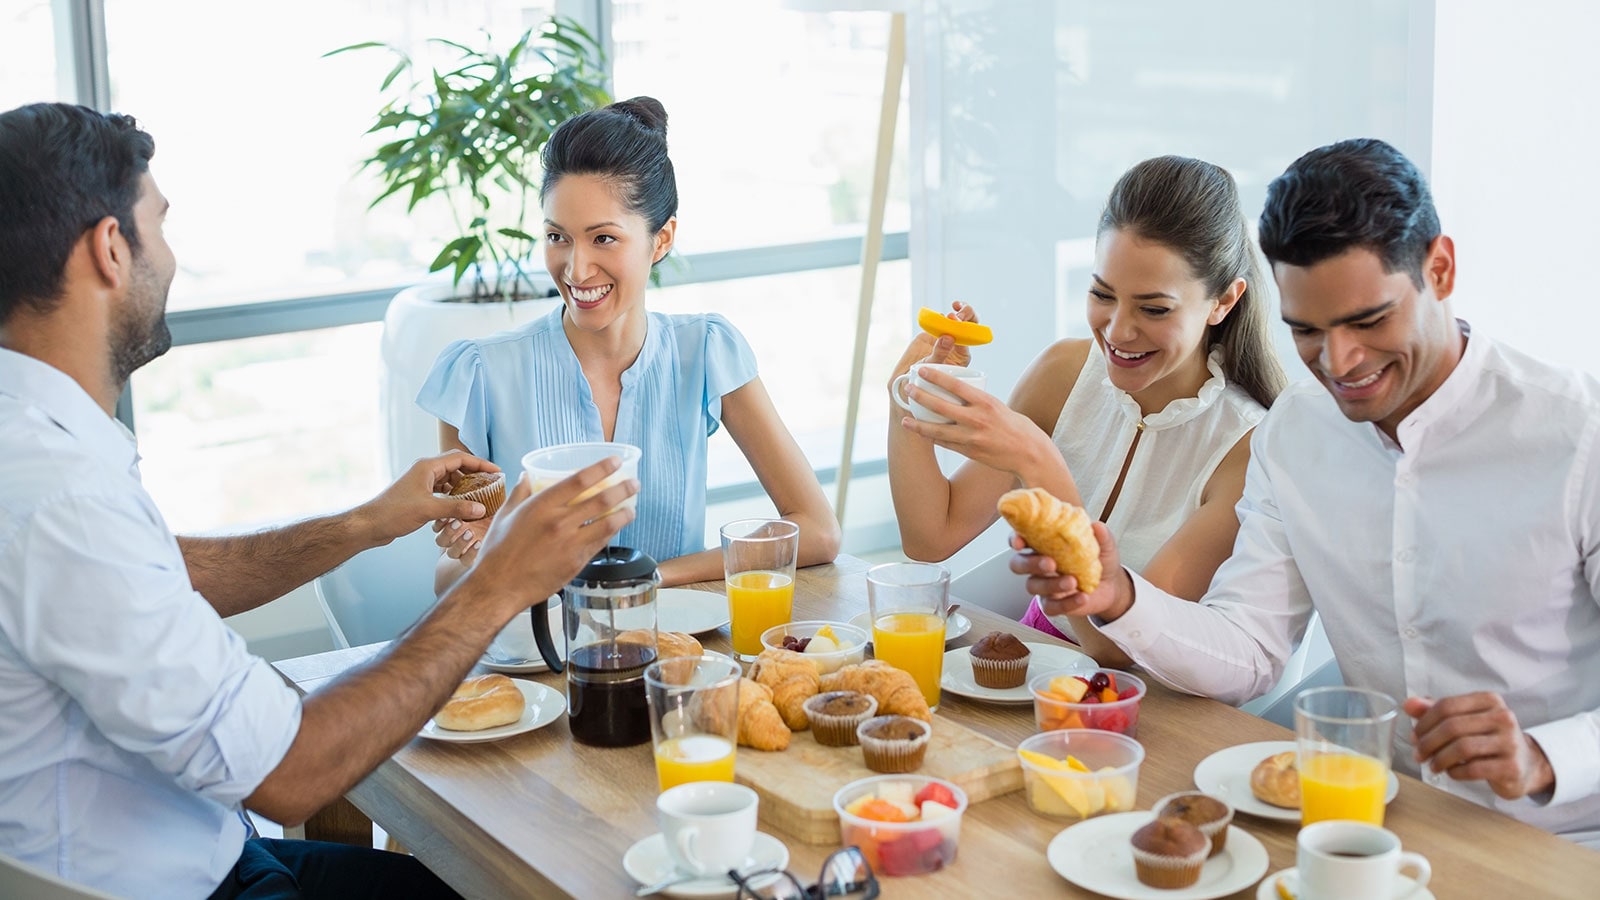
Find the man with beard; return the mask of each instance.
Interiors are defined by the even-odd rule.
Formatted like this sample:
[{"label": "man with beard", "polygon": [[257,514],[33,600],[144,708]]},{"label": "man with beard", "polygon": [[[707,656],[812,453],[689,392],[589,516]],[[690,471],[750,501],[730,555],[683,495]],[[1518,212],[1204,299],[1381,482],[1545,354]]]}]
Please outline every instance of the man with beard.
[{"label": "man with beard", "polygon": [[1347,682],[1400,699],[1414,726],[1396,728],[1394,765],[1439,787],[1581,843],[1600,849],[1600,403],[1600,383],[1499,343],[1454,316],[1455,247],[1441,229],[1426,182],[1411,161],[1381,140],[1349,140],[1309,152],[1269,186],[1259,237],[1280,289],[1282,316],[1313,379],[1287,388],[1255,431],[1235,547],[1199,604],[1178,601],[1121,567],[1109,531],[1096,524],[1106,576],[1091,596],[1033,553],[1012,558],[1051,614],[1083,615],[1150,672],[1181,689],[1239,704],[1271,688],[1315,608]]},{"label": "man with beard", "polygon": [[175,538],[140,484],[135,442],[111,414],[130,374],[171,346],[163,312],[176,261],[161,232],[167,202],[148,170],[154,142],[129,118],[61,104],[36,104],[0,114],[0,460],[0,767],[0,852],[65,878],[131,897],[455,896],[414,859],[399,854],[299,841],[248,840],[243,808],[294,825],[338,797],[419,732],[511,617],[560,589],[632,516],[631,510],[605,514],[638,488],[633,481],[568,504],[617,468],[605,461],[532,498],[525,479],[510,494],[470,575],[375,660],[301,701],[221,618],[259,606],[347,560],[440,518],[480,518],[482,504],[435,495],[459,472],[492,471],[493,465],[460,452],[419,462],[380,496],[348,512],[238,537]]}]

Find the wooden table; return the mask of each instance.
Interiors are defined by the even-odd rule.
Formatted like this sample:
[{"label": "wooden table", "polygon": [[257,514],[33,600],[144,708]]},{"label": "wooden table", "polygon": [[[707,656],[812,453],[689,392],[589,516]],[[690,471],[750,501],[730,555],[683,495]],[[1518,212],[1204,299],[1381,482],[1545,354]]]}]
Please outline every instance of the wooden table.
[{"label": "wooden table", "polygon": [[[458,745],[416,739],[353,789],[348,798],[461,893],[470,898],[571,896],[581,898],[631,897],[634,884],[620,866],[629,845],[655,832],[656,777],[649,745],[605,750],[574,743],[564,721],[500,742]],[[1439,897],[1600,897],[1600,855],[1402,775],[1399,795],[1388,809],[1386,823],[1409,849],[1427,855],[1433,867],[1432,891]],[[1045,860],[1045,847],[1064,825],[1031,812],[1021,791],[971,806],[964,819],[957,862],[941,873],[909,879],[882,879],[884,897],[1095,897],[1058,877]],[[1219,748],[1246,742],[1293,738],[1288,730],[1214,701],[1177,694],[1153,683],[1141,709],[1138,738],[1147,750],[1138,785],[1138,807],[1146,809],[1167,793],[1192,788],[1196,763]],[[864,562],[843,556],[836,564],[799,570],[793,618],[847,619],[866,609]],[[988,705],[945,694],[939,713],[1012,746],[1035,731],[1031,707]],[[373,645],[279,662],[276,668],[307,693],[377,652]],[[1234,822],[1260,839],[1270,853],[1270,873],[1294,865],[1296,825],[1237,816]],[[978,607],[964,606],[974,629],[957,643],[967,644],[991,630],[1006,630],[1035,642],[1052,640]],[[792,869],[808,884],[832,847],[808,845],[776,831],[789,847]],[[703,640],[709,649],[729,651],[726,629]],[[561,676],[543,674],[534,678],[561,690]],[[721,591],[720,581],[697,586]],[[1234,896],[1254,898],[1255,887]]]}]

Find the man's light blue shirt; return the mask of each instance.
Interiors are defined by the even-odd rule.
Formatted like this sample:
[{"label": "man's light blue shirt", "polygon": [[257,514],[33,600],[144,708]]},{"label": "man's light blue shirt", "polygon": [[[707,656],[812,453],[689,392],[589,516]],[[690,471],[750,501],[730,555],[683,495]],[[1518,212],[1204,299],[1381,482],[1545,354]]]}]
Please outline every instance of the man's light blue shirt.
[{"label": "man's light blue shirt", "polygon": [[0,852],[52,873],[126,897],[207,897],[237,861],[246,836],[240,806],[282,759],[300,727],[300,701],[268,664],[253,655],[192,585],[178,544],[141,483],[133,437],[66,374],[31,357],[0,349],[0,572]]}]

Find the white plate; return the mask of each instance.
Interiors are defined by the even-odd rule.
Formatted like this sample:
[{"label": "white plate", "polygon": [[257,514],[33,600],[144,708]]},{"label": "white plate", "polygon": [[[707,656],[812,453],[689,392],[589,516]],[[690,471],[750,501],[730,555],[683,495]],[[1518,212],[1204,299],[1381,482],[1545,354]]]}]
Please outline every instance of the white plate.
[{"label": "white plate", "polygon": [[[664,837],[658,832],[635,843],[626,851],[622,863],[625,872],[641,884],[655,884],[667,879],[678,871],[667,856]],[[788,865],[789,853],[782,841],[758,831],[750,854],[738,868],[742,871],[773,870],[769,874],[750,879],[750,886],[759,888],[775,881],[779,871]],[[686,898],[711,898],[732,896],[738,887],[726,876],[710,876],[673,885],[659,892],[667,896]]]},{"label": "white plate", "polygon": [[[537,653],[531,658],[512,660],[497,659],[491,655],[493,645],[480,658],[479,663],[491,671],[509,674],[525,674],[546,672],[550,669]],[[566,650],[562,635],[562,617],[559,603],[552,602],[547,608],[549,619],[549,630],[558,658],[565,659]],[[531,642],[531,628],[525,612],[518,614],[516,621],[522,622],[530,631]]]},{"label": "white plate", "polygon": [[[950,615],[946,623],[946,642],[959,638],[972,629],[971,621],[963,614],[958,611]],[[870,634],[872,630],[870,612],[863,612],[851,618],[847,623],[864,630]]]},{"label": "white plate", "polygon": [[[1299,896],[1298,888],[1297,869],[1292,867],[1270,875],[1262,881],[1257,891],[1257,900],[1281,900],[1275,888],[1279,878],[1286,879],[1286,885],[1295,897]],[[1424,886],[1405,896],[1406,900],[1435,900],[1435,895]],[[1397,872],[1394,890],[1402,891],[1414,883],[1413,879]]]},{"label": "white plate", "polygon": [[725,593],[679,588],[665,588],[657,591],[657,618],[659,631],[698,634],[713,631],[730,623],[729,605]]},{"label": "white plate", "polygon": [[430,718],[418,735],[422,737],[443,742],[468,743],[493,741],[532,731],[550,724],[566,713],[565,697],[555,690],[539,683],[525,680],[513,680],[524,696],[525,707],[523,715],[514,723],[477,731],[454,731],[441,728]]},{"label": "white plate", "polygon": [[[1270,805],[1256,798],[1250,788],[1250,775],[1256,765],[1269,756],[1296,749],[1296,741],[1272,741],[1238,745],[1215,752],[1201,761],[1194,771],[1194,781],[1199,790],[1222,797],[1238,811],[1262,818],[1298,822],[1302,816],[1298,809],[1287,809]],[[1390,771],[1385,802],[1391,802],[1398,793],[1399,783],[1396,776]]]},{"label": "white plate", "polygon": [[1104,815],[1082,821],[1060,832],[1047,847],[1047,861],[1060,876],[1079,886],[1119,900],[1206,900],[1223,897],[1251,887],[1266,872],[1269,862],[1267,852],[1259,840],[1239,827],[1230,825],[1225,850],[1205,862],[1199,881],[1187,888],[1163,889],[1146,886],[1137,879],[1129,840],[1133,832],[1153,819],[1151,811]]},{"label": "white plate", "polygon": [[[973,678],[970,648],[964,647],[945,652],[941,689],[963,697],[996,703],[1011,704],[1030,704],[1033,700],[1025,679],[1023,684],[1013,688],[998,689],[979,686]],[[1023,642],[1030,651],[1028,678],[1053,670],[1081,667],[1095,667],[1096,663],[1085,654],[1072,648],[1051,644]]]}]

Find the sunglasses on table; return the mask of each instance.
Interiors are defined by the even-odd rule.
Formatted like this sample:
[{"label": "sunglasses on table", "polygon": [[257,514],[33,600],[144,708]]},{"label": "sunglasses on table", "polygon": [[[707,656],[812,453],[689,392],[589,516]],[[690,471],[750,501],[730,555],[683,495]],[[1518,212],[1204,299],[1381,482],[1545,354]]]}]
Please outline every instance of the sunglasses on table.
[{"label": "sunglasses on table", "polygon": [[[825,900],[829,898],[859,897],[863,900],[874,900],[880,895],[880,888],[871,867],[859,847],[849,846],[833,853],[824,862],[820,876],[814,885],[806,887],[788,870],[767,870],[745,874],[732,869],[727,874],[738,886],[737,900]],[[778,876],[775,880],[758,888],[750,884],[776,872]]]}]

